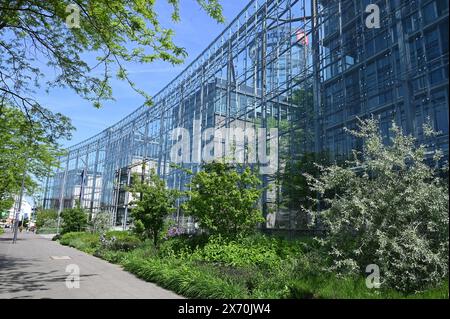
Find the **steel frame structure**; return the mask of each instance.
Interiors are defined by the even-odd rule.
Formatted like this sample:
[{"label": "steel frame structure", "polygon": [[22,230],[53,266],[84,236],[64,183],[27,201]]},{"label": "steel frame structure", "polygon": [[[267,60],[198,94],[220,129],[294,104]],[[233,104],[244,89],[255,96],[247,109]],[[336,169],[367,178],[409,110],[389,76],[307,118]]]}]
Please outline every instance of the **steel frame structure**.
[{"label": "steel frame structure", "polygon": [[[279,145],[277,159],[280,170],[304,153],[327,151],[335,157],[343,156],[359,146],[357,141],[344,133],[344,127],[354,128],[357,118],[373,115],[380,117],[380,130],[388,138],[388,124],[393,120],[397,121],[405,131],[416,136],[420,141],[424,139],[420,126],[428,116],[442,134],[433,141],[448,154],[448,32],[448,2],[440,0],[407,1],[403,0],[253,0],[243,10],[197,59],[154,97],[154,106],[148,107],[142,106],[119,122],[91,138],[69,148],[67,156],[60,158],[61,168],[46,179],[43,198],[45,208],[72,207],[78,197],[82,206],[94,213],[100,211],[110,211],[112,224],[128,226],[128,207],[121,188],[130,182],[130,173],[133,167],[144,161],[150,162],[171,188],[184,189],[190,179],[181,168],[171,167],[171,149],[178,141],[172,138],[172,130],[179,127],[187,129],[193,137],[191,143],[199,140],[202,146],[207,142],[193,128],[194,121],[201,123],[201,135],[207,127],[278,128],[277,144]],[[381,29],[367,29],[365,7],[371,3],[377,4],[381,10]],[[263,211],[278,210],[282,189],[276,187],[271,191],[266,191],[262,199]],[[297,223],[290,216],[283,220],[281,212],[276,227],[295,228]],[[275,175],[261,175],[265,185],[272,183]],[[196,171],[201,168],[199,164],[185,163],[184,167]],[[268,143],[274,136],[266,135]],[[181,217],[178,211],[175,218]]]}]

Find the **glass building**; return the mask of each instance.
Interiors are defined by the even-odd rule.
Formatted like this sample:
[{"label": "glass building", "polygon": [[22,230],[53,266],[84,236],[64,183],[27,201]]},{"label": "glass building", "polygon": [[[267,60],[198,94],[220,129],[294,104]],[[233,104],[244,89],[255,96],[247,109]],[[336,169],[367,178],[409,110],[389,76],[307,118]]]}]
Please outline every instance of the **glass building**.
[{"label": "glass building", "polygon": [[[303,155],[327,153],[333,159],[345,157],[354,149],[359,147],[358,142],[345,132],[344,128],[355,128],[358,118],[373,116],[379,118],[381,134],[387,139],[390,125],[394,120],[408,133],[423,141],[422,125],[428,118],[440,134],[434,138],[433,144],[448,153],[448,0],[256,0],[251,2],[194,62],[155,96],[153,106],[139,108],[122,120],[95,136],[69,148],[67,156],[60,158],[61,168],[48,177],[44,186],[43,207],[59,209],[74,206],[76,200],[93,213],[108,211],[113,225],[126,227],[129,222],[129,195],[125,188],[136,174],[144,176],[151,167],[173,188],[185,189],[190,177],[178,166],[170,165],[175,162],[195,171],[201,168],[201,162],[212,157],[225,157],[229,155],[221,146],[234,137],[222,129],[229,128],[258,136],[256,145],[244,139],[240,149],[243,161],[262,168],[269,163],[273,169],[260,171],[264,185],[276,185],[262,195],[261,206],[266,214],[272,212],[266,227],[291,228],[301,227],[297,214],[284,204],[285,191],[282,184],[275,183],[278,177],[290,170]],[[373,17],[373,3],[379,8],[379,24],[376,28],[366,22]],[[187,221],[179,210],[173,217],[181,223]],[[270,162],[262,161],[259,154],[270,154]]]}]

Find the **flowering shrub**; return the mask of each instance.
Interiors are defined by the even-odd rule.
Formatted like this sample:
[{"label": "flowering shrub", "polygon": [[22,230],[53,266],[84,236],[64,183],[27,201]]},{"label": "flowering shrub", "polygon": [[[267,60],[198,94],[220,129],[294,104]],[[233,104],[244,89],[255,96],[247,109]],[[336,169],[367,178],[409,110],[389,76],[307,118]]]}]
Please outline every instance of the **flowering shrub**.
[{"label": "flowering shrub", "polygon": [[111,215],[107,212],[99,212],[94,215],[92,219],[89,223],[89,227],[91,232],[95,232],[99,233],[107,231],[110,227],[110,221]]},{"label": "flowering shrub", "polygon": [[[321,176],[317,179],[307,176],[312,189],[323,196],[320,202],[323,208],[320,212],[307,210],[315,220],[320,221],[327,231],[327,237],[319,241],[327,250],[334,263],[331,269],[341,273],[358,271],[363,272],[368,264],[376,264],[380,269],[381,285],[407,292],[422,290],[435,285],[448,275],[449,222],[448,217],[448,184],[438,177],[438,170],[427,163],[426,146],[416,146],[414,138],[403,135],[401,130],[394,123],[390,131],[391,141],[387,146],[378,132],[378,122],[372,119],[361,122],[359,131],[350,133],[364,141],[363,150],[355,153],[354,160],[344,167],[335,165],[322,169]],[[433,159],[437,163],[442,161],[442,154],[436,150]],[[431,132],[430,128],[424,127],[424,132]]]},{"label": "flowering shrub", "polygon": [[109,231],[111,232],[104,233],[100,235],[100,242],[102,249],[116,251],[129,251],[134,249],[142,242],[138,238],[124,231]]},{"label": "flowering shrub", "polygon": [[165,237],[165,239],[169,239],[184,234],[184,230],[181,228],[174,226],[173,226],[169,228]]}]

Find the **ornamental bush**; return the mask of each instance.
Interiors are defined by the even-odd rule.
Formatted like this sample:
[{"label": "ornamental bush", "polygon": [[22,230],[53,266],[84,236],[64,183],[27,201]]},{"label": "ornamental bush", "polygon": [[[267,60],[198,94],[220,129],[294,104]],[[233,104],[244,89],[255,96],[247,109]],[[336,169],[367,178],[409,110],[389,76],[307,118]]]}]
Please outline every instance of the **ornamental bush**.
[{"label": "ornamental bush", "polygon": [[84,232],[70,232],[63,234],[60,238],[60,243],[63,245],[67,245],[78,249],[88,253],[94,253],[98,247],[100,243],[98,235]]},{"label": "ornamental bush", "polygon": [[111,228],[111,215],[107,212],[97,212],[92,218],[89,223],[90,230],[93,232],[101,233],[107,231]]},{"label": "ornamental bush", "polygon": [[250,233],[256,229],[257,224],[264,221],[261,211],[258,206],[258,202],[262,191],[260,187],[261,182],[257,174],[247,168],[236,167],[228,163],[216,162],[203,164],[203,170],[194,175],[190,184],[190,191],[187,192],[189,200],[182,205],[184,212],[196,218],[200,223],[200,228],[207,230],[211,235],[218,234],[225,236],[232,237]]},{"label": "ornamental bush", "polygon": [[137,237],[133,235],[126,231],[110,231],[101,235],[100,238],[101,248],[103,249],[115,251],[130,251],[138,247],[141,242]]},{"label": "ornamental bush", "polygon": [[[401,129],[393,123],[389,133],[390,138],[387,142],[379,133],[378,122],[373,119],[360,121],[359,130],[349,132],[354,136],[363,141],[362,151],[354,151],[354,159],[342,166],[334,165],[321,169],[320,177],[307,176],[311,188],[324,196],[319,200],[322,211],[307,210],[316,222],[320,222],[326,228],[327,236],[320,241],[327,251],[332,262],[331,269],[342,273],[359,271],[363,273],[369,264],[376,264],[380,269],[381,286],[393,288],[406,292],[423,290],[440,282],[448,275],[448,249],[449,245],[448,212],[448,183],[439,177],[439,165],[443,160],[441,152],[437,151],[427,157],[426,146],[417,146],[414,138],[403,134]],[[436,133],[426,124],[423,129],[426,137]]]},{"label": "ornamental bush", "polygon": [[207,234],[195,235],[182,234],[174,237],[168,238],[161,243],[160,249],[158,253],[160,257],[175,256],[190,256],[194,251],[198,249],[202,249],[208,242],[209,238]]},{"label": "ornamental bush", "polygon": [[36,226],[38,229],[41,228],[48,228],[48,225],[53,225],[53,223],[56,224],[58,216],[57,210],[53,210],[49,209],[47,210],[39,210],[36,215]]},{"label": "ornamental bush", "polygon": [[264,241],[252,240],[252,238],[237,238],[234,240],[225,239],[220,236],[212,236],[207,244],[202,249],[198,249],[193,253],[192,258],[196,260],[208,262],[219,263],[224,265],[233,267],[250,266],[255,266],[267,269],[274,269],[278,267],[281,261],[281,257],[277,254],[278,244],[277,240],[273,239],[268,239]]},{"label": "ornamental bush", "polygon": [[136,174],[134,177],[134,182],[132,186],[129,190],[132,192],[134,200],[131,202],[132,208],[131,214],[134,220],[134,226],[133,231],[143,239],[150,238],[156,247],[160,239],[160,235],[164,227],[164,222],[167,216],[175,210],[174,203],[179,192],[167,188],[164,180],[159,177],[152,168],[149,175],[145,180],[140,181]]},{"label": "ornamental bush", "polygon": [[76,208],[71,208],[65,209],[61,212],[61,216],[63,220],[61,234],[72,232],[77,232],[84,231],[88,224],[88,215],[86,211],[80,207],[78,202]]},{"label": "ornamental bush", "polygon": [[38,228],[37,229],[37,233],[42,234],[49,234],[56,233],[57,229],[57,220],[49,219],[48,219]]}]

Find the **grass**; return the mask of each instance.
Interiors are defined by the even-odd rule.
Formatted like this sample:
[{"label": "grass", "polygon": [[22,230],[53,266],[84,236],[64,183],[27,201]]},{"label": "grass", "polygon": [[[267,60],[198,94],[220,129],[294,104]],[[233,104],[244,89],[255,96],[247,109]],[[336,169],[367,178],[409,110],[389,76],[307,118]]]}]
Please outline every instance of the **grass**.
[{"label": "grass", "polygon": [[2,228],[0,228],[0,234],[1,236],[4,232],[4,229]]},{"label": "grass", "polygon": [[[448,298],[448,279],[439,286],[416,294],[406,295],[394,290],[366,288],[364,277],[353,277],[341,278],[322,270],[323,261],[309,240],[301,240],[289,241],[261,235],[226,241],[220,238],[209,239],[196,237],[192,238],[180,237],[164,241],[157,251],[150,242],[143,242],[136,248],[129,251],[113,250],[101,245],[98,235],[85,233],[69,233],[62,236],[60,242],[120,265],[126,270],[147,281],[155,282],[161,286],[189,298],[211,298],[230,299],[263,298],[274,299],[285,298],[344,299],[417,298]],[[114,234],[125,239],[130,236],[121,234]]]},{"label": "grass", "polygon": [[136,258],[124,259],[122,264],[126,270],[147,281],[155,282],[166,288],[174,291],[186,297],[193,298],[218,298],[222,299],[235,298],[239,297],[243,298],[247,297],[247,291],[245,285],[239,285],[216,276],[214,272],[207,269],[196,267],[191,263],[185,263],[181,260],[153,259],[144,259]]},{"label": "grass", "polygon": [[100,243],[99,234],[94,234],[83,232],[70,232],[72,233],[67,233],[63,235],[60,239],[61,244],[70,246],[85,252],[89,254],[94,254],[98,248]]},{"label": "grass", "polygon": [[375,289],[370,290],[366,287],[364,278],[337,278],[333,275],[324,275],[314,278],[305,278],[301,281],[297,281],[292,288],[292,296],[296,298],[309,298],[332,299],[448,299],[448,278],[438,287],[414,294],[406,295],[400,292],[390,289],[379,290]]}]

